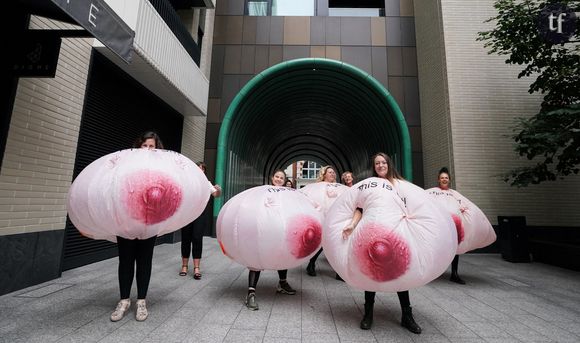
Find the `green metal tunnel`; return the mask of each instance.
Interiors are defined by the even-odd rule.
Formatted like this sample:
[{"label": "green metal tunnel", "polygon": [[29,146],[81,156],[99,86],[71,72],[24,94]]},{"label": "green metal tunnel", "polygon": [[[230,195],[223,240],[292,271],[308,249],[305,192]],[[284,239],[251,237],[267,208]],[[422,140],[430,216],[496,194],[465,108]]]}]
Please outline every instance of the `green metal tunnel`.
[{"label": "green metal tunnel", "polygon": [[370,176],[370,157],[381,150],[393,157],[398,169],[406,179],[412,180],[411,146],[408,129],[401,110],[389,92],[375,79],[367,73],[351,65],[335,60],[315,58],[307,58],[283,62],[268,69],[257,75],[244,86],[231,103],[226,113],[219,132],[215,181],[223,187],[223,196],[214,200],[214,218],[218,215],[222,205],[233,196],[248,188],[267,183],[269,175],[277,168],[284,168],[294,161],[301,160],[315,161],[323,165],[330,164],[336,167],[338,175],[347,170],[353,171],[357,181]]}]

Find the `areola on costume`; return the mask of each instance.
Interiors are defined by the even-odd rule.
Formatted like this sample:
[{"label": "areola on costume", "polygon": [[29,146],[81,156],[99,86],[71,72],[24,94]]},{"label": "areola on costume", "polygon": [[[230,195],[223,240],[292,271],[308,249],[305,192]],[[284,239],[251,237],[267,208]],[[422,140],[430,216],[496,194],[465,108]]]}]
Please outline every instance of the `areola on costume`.
[{"label": "areola on costume", "polygon": [[171,177],[163,173],[155,171],[138,171],[126,177],[122,186],[123,202],[131,217],[145,224],[155,224],[164,221],[173,215],[181,205],[182,193],[181,187],[175,183]]},{"label": "areola on costume", "polygon": [[491,224],[481,209],[460,193],[455,190],[443,190],[438,187],[427,189],[428,194],[434,199],[442,212],[452,216],[454,222],[459,236],[457,254],[463,254],[472,250],[485,247],[493,243],[496,239],[496,235]]}]

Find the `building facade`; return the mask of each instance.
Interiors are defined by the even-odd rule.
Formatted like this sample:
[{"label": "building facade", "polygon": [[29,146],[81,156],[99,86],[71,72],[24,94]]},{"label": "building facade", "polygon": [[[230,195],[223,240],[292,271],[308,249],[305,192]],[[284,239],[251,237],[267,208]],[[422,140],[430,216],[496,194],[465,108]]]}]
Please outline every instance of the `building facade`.
[{"label": "building facade", "polygon": [[[216,173],[217,180],[225,182],[225,199],[248,186],[264,183],[269,171],[304,159],[337,166],[338,174],[353,169],[358,179],[370,175],[369,160],[376,151],[385,151],[395,156],[401,170],[406,157],[409,167],[407,176],[423,186],[421,131],[413,4],[411,0],[393,1],[297,1],[262,1],[229,0],[219,2],[216,7],[214,46],[210,87],[205,158]],[[402,148],[397,141],[402,134],[410,137],[408,147]],[[270,84],[259,84],[266,77],[273,79]],[[220,152],[220,146],[232,145],[230,150]],[[368,94],[382,92],[380,96],[367,98]],[[399,131],[400,121],[406,127]],[[391,112],[399,112],[400,120]],[[244,150],[235,146],[253,147]],[[284,156],[277,159],[270,156]]]},{"label": "building facade", "polygon": [[[87,165],[100,156],[129,147],[143,131],[152,130],[159,132],[167,148],[178,151],[194,160],[203,159],[213,28],[214,3],[210,1],[124,0],[120,1],[93,1],[103,13],[107,4],[111,14],[134,33],[130,63],[91,36],[100,34],[84,30],[70,14],[52,5],[17,1],[18,11],[3,14],[7,22],[13,22],[15,40],[25,40],[39,29],[62,40],[54,77],[41,77],[13,75],[4,81],[11,86],[5,97],[3,139],[4,148],[0,176],[0,257],[3,261],[0,271],[0,295],[58,277],[62,271],[116,255],[116,246],[108,242],[91,240],[81,236],[67,218],[66,203],[67,193],[73,179]],[[164,237],[171,241],[176,238]]]},{"label": "building facade", "polygon": [[442,166],[448,166],[454,179],[455,188],[481,207],[493,224],[498,224],[497,216],[525,216],[528,226],[552,228],[561,227],[576,228],[580,227],[580,213],[577,209],[580,202],[580,176],[572,175],[564,179],[518,189],[504,182],[501,175],[512,169],[534,163],[518,156],[513,150],[512,129],[517,118],[531,116],[539,112],[542,95],[527,93],[533,78],[516,78],[522,67],[505,65],[505,56],[489,55],[482,42],[476,41],[477,33],[492,29],[494,24],[484,22],[496,14],[492,1],[483,1],[468,3],[453,0],[431,1],[415,0],[415,11],[420,88],[423,156],[426,185],[435,185],[437,171]]}]

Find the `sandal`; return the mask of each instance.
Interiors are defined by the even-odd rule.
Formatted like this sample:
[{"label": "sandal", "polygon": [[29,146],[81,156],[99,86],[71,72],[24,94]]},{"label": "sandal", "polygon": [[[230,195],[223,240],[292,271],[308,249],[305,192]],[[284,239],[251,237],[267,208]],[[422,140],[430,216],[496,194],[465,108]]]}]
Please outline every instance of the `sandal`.
[{"label": "sandal", "polygon": [[[201,269],[198,267],[194,267],[194,274],[193,277],[194,279],[199,280],[201,279],[202,275],[199,271]],[[195,272],[196,271],[197,269],[197,272]]]},{"label": "sandal", "polygon": [[180,276],[186,276],[188,271],[188,267],[187,265],[183,265],[181,271],[179,273]]}]

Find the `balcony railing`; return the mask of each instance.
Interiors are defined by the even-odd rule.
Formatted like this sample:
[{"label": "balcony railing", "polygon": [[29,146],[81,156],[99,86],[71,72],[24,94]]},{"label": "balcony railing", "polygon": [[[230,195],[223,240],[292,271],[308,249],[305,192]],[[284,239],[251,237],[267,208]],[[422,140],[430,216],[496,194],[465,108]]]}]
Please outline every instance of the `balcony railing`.
[{"label": "balcony railing", "polygon": [[190,33],[182,23],[180,18],[168,0],[148,0],[150,2],[179,41],[197,65],[198,67],[200,63],[200,55],[201,53],[200,48],[193,39]]}]

